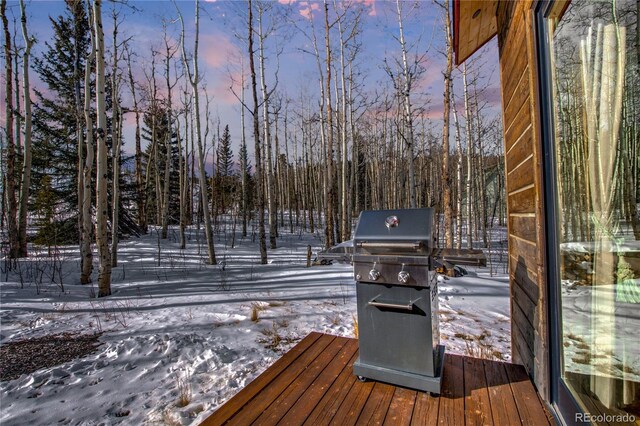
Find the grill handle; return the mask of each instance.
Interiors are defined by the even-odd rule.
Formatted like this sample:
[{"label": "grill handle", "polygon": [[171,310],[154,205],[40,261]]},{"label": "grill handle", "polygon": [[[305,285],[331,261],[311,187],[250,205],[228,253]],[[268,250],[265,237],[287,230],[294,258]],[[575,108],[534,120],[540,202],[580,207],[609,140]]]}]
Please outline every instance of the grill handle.
[{"label": "grill handle", "polygon": [[376,301],[377,295],[375,298],[368,302],[368,305],[380,308],[394,309],[399,310],[412,311],[415,301],[411,301],[407,304],[400,304]]},{"label": "grill handle", "polygon": [[366,249],[370,248],[375,249],[386,249],[384,248],[393,249],[398,249],[417,250],[423,247],[423,242],[416,242],[412,243],[406,242],[358,242],[356,247]]}]

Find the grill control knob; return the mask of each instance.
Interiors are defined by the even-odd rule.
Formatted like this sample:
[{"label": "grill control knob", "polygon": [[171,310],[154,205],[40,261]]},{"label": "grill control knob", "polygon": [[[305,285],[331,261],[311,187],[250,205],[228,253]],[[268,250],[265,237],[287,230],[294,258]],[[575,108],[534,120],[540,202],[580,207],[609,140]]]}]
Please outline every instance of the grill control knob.
[{"label": "grill control knob", "polygon": [[374,281],[378,280],[380,276],[380,272],[375,269],[371,269],[369,273],[369,278],[373,281]]},{"label": "grill control knob", "polygon": [[400,271],[398,274],[398,280],[399,282],[405,284],[409,282],[410,276],[409,272],[405,271]]}]

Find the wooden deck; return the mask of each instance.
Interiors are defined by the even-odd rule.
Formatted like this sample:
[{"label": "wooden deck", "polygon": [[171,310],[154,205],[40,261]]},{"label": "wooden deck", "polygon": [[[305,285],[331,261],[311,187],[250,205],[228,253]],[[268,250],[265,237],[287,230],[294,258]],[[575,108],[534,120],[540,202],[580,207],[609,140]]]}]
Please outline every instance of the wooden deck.
[{"label": "wooden deck", "polygon": [[358,340],[317,333],[311,333],[258,377],[204,421],[203,425],[235,424],[240,425],[258,424],[263,425],[273,424],[294,425],[334,424],[341,425],[364,424],[413,425],[545,425],[554,424],[522,366],[455,355],[447,354],[443,376],[442,394],[437,398],[421,392],[378,382],[359,382],[352,373],[352,365],[357,357]]}]

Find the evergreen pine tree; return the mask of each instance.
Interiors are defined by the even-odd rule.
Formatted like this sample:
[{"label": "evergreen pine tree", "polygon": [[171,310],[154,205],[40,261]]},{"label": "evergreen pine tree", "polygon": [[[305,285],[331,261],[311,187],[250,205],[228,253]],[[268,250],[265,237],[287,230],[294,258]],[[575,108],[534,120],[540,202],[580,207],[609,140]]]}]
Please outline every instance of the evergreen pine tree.
[{"label": "evergreen pine tree", "polygon": [[[155,196],[157,190],[155,177],[157,171],[160,187],[160,194],[165,184],[164,170],[166,155],[166,148],[163,142],[167,136],[168,129],[167,120],[168,115],[166,109],[160,102],[156,102],[156,108],[149,107],[144,113],[141,133],[142,139],[149,142],[142,158],[143,171],[150,176],[147,190],[146,210],[148,222],[157,225],[162,224],[156,220],[159,216],[159,211],[161,200]],[[179,156],[176,132],[172,132],[170,145],[172,161],[169,183],[169,224],[179,224]],[[155,114],[157,149],[157,163],[156,156],[152,151],[152,130],[153,114]],[[172,129],[177,128],[174,122]]]},{"label": "evergreen pine tree", "polygon": [[229,205],[232,194],[234,190],[235,177],[233,175],[233,153],[231,149],[231,141],[230,136],[229,127],[227,124],[224,129],[223,134],[219,141],[216,151],[216,168],[214,189],[215,187],[216,196],[214,201],[216,206],[216,218],[218,214],[218,207],[223,214],[226,213],[226,210]]},{"label": "evergreen pine tree", "polygon": [[254,194],[253,185],[253,180],[251,174],[251,165],[246,144],[242,144],[238,153],[240,168],[240,179],[245,181],[244,189],[244,193],[240,195],[240,208],[243,220],[243,236],[246,236],[246,228],[248,220],[250,220],[252,212],[254,208],[254,199],[252,194]]},{"label": "evergreen pine tree", "polygon": [[[90,28],[85,9],[80,1],[66,0],[66,14],[50,19],[54,34],[51,40],[45,42],[46,48],[42,56],[34,58],[34,68],[40,79],[46,86],[45,90],[35,90],[37,100],[34,106],[33,123],[34,127],[33,140],[33,155],[31,191],[34,195],[50,190],[56,213],[55,222],[69,232],[58,233],[58,243],[69,243],[76,242],[78,238],[77,225],[77,166],[78,162],[77,147],[77,130],[75,88],[75,77],[83,78],[85,63],[84,59],[90,47],[89,32]],[[81,53],[80,72],[74,72],[76,42]],[[77,19],[82,37],[74,39],[75,32],[74,23]],[[81,91],[84,85],[80,82]]]}]

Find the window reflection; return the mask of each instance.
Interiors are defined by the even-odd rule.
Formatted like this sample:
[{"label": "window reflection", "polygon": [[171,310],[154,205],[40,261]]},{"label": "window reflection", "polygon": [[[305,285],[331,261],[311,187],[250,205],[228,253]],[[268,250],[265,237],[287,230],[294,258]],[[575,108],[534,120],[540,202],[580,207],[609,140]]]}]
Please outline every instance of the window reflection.
[{"label": "window reflection", "polygon": [[636,1],[574,1],[565,10],[563,1],[550,21],[551,68],[554,103],[555,139],[560,235],[561,316],[563,335],[563,379],[586,412],[594,415],[632,413],[640,420],[640,273],[640,222],[638,217],[640,154],[640,41]]}]

